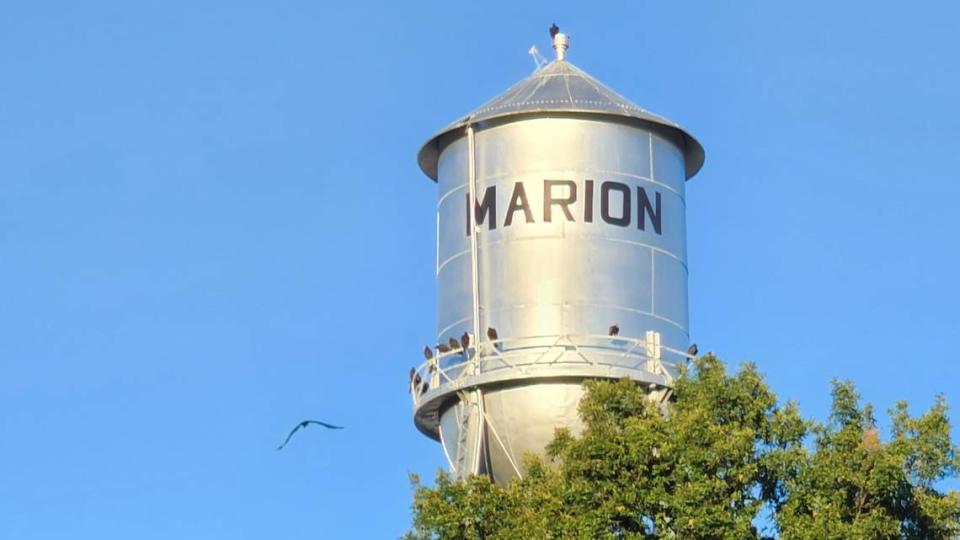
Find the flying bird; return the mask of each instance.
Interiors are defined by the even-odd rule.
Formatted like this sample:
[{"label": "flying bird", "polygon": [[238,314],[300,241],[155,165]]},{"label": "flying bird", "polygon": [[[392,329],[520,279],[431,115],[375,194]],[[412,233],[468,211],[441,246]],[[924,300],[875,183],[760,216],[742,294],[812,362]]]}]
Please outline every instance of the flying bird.
[{"label": "flying bird", "polygon": [[488,327],[486,334],[489,340],[491,341],[495,341],[499,340],[497,330],[492,327]]},{"label": "flying bird", "polygon": [[618,336],[620,331],[620,327],[616,324],[609,326],[608,332],[609,336]]},{"label": "flying bird", "polygon": [[469,334],[470,333],[464,332],[460,339],[460,342],[461,346],[464,350],[468,349],[468,348],[470,344],[470,338]]},{"label": "flying bird", "polygon": [[275,449],[279,451],[284,448],[291,439],[294,434],[301,429],[306,428],[310,424],[316,424],[329,429],[344,429],[343,427],[334,425],[319,421],[313,420],[304,420],[296,425],[290,432],[283,443]]},{"label": "flying bird", "polygon": [[696,356],[698,353],[698,348],[696,343],[692,343],[694,344],[691,344],[687,351],[688,355],[692,356]]},{"label": "flying bird", "polygon": [[424,356],[428,361],[433,359],[434,355],[431,348],[429,346],[425,346],[424,351],[423,349]]},{"label": "flying bird", "polygon": [[549,30],[551,38],[554,38],[559,32],[559,27],[554,23],[553,23]]}]

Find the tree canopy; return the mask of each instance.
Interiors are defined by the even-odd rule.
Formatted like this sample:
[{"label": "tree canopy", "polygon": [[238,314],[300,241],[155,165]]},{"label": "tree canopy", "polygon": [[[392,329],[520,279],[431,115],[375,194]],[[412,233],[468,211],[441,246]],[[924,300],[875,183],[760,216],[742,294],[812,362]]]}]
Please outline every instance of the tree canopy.
[{"label": "tree canopy", "polygon": [[431,488],[414,479],[413,524],[407,539],[627,538],[647,539],[690,538],[732,539],[951,539],[960,536],[960,493],[938,491],[938,482],[959,475],[960,452],[951,440],[946,404],[940,396],[929,411],[916,418],[902,401],[891,410],[891,431],[886,441],[881,439],[871,405],[863,405],[852,383],[834,381],[832,413],[824,424],[803,419],[795,403],[780,404],[753,365],[747,364],[731,376],[718,358],[705,354],[677,381],[669,404],[655,404],[634,381],[588,381],[579,410],[585,428],[577,436],[560,428],[544,457],[526,456],[524,477],[499,487],[483,476],[457,481],[441,470]]}]

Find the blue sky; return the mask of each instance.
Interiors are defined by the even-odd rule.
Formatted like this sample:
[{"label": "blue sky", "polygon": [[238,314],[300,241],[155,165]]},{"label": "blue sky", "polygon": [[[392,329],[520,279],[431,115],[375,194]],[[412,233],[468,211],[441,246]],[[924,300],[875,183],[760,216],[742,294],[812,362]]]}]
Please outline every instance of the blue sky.
[{"label": "blue sky", "polygon": [[[710,3],[641,1],[594,6],[584,2],[387,3],[95,2],[20,2],[0,13],[0,538],[386,538],[401,535],[409,521],[409,471],[430,477],[443,462],[439,447],[413,428],[404,378],[435,328],[433,275],[435,186],[417,168],[414,155],[427,136],[531,72],[530,44],[550,52],[546,28],[555,20],[571,37],[570,61],[637,103],[683,124],[706,146],[707,165],[688,186],[691,331],[696,342],[731,362],[756,361],[779,396],[797,400],[807,417],[825,417],[831,377],[851,378],[881,412],[903,397],[920,411],[942,392],[960,419],[960,365],[952,351],[960,333],[957,225],[960,69],[955,6],[950,3]],[[307,431],[282,453],[272,450],[292,424],[307,416],[345,424],[343,432]]]}]

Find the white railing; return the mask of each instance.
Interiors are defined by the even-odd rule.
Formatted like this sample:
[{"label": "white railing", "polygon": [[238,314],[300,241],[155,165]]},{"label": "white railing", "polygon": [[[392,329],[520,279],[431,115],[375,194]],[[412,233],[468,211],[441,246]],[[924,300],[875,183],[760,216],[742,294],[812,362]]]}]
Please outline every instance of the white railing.
[{"label": "white railing", "polygon": [[661,345],[659,333],[650,331],[643,339],[596,334],[539,336],[486,340],[466,348],[441,353],[417,366],[410,382],[410,390],[415,410],[421,405],[427,393],[449,384],[458,389],[469,386],[470,378],[508,369],[584,365],[616,368],[660,375],[670,383],[678,365],[692,358],[688,353]]}]

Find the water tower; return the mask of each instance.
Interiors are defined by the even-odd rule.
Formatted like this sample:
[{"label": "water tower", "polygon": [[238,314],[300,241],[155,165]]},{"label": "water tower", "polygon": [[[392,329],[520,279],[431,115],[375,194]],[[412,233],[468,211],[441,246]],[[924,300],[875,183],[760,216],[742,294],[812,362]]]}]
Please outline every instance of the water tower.
[{"label": "water tower", "polygon": [[524,452],[541,453],[558,426],[579,429],[578,407],[584,379],[632,379],[646,386],[652,399],[665,400],[689,345],[685,216],[685,182],[700,170],[705,157],[701,145],[678,125],[636,106],[566,60],[569,37],[552,30],[556,59],[428,140],[417,155],[421,169],[437,183],[437,343],[444,345],[411,374],[415,426],[439,443],[455,475],[488,474],[499,484],[521,474]]}]

